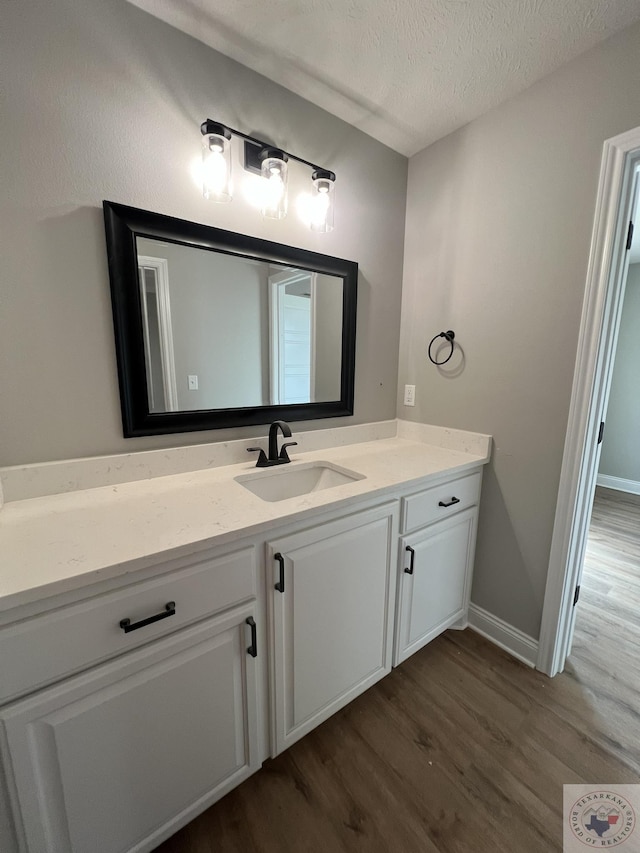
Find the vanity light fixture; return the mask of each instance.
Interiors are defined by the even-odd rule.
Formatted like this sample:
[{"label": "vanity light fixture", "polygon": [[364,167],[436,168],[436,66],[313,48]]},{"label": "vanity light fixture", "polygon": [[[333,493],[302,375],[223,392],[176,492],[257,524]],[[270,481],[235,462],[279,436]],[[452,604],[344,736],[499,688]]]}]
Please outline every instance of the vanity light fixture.
[{"label": "vanity light fixture", "polygon": [[203,194],[206,199],[218,202],[231,202],[233,194],[231,156],[230,142],[232,134],[225,126],[214,122],[208,122],[206,135],[204,130],[205,124],[202,125],[203,141]]},{"label": "vanity light fixture", "polygon": [[308,200],[306,217],[311,230],[322,233],[330,232],[334,228],[335,173],[269,144],[207,118],[201,125],[203,140],[203,194],[205,198],[218,202],[228,202],[232,200],[231,137],[236,136],[244,139],[244,170],[262,175],[263,187],[261,210],[264,217],[282,219],[287,215],[288,203],[288,161],[293,160],[312,168],[312,185]]}]

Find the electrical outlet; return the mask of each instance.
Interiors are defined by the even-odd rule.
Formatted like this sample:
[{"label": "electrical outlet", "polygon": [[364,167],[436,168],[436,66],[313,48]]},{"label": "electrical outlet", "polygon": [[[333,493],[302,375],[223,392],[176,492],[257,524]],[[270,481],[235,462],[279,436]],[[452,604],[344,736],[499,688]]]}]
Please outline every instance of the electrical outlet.
[{"label": "electrical outlet", "polygon": [[415,385],[405,385],[404,396],[404,406],[415,406]]},{"label": "electrical outlet", "polygon": [[188,386],[189,390],[198,390],[198,375],[188,375]]}]

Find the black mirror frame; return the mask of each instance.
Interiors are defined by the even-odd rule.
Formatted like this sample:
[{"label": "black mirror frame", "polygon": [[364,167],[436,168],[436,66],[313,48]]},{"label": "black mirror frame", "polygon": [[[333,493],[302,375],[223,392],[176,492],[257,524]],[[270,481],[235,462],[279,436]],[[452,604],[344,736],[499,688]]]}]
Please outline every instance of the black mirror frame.
[{"label": "black mirror frame", "polygon": [[[297,421],[353,415],[357,287],[358,269],[357,263],[111,202],[105,200],[103,204],[124,437],[130,437],[218,429],[271,423],[275,420]],[[154,413],[149,413],[143,334],[142,312],[139,293],[136,239],[138,235],[244,257],[291,265],[311,271],[329,274],[343,279],[342,367],[340,400],[312,403]]]}]

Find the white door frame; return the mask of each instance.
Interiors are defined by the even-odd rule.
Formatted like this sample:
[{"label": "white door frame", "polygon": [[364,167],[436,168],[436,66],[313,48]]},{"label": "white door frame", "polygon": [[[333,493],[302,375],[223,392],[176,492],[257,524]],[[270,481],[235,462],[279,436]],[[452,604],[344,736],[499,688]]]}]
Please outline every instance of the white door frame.
[{"label": "white door frame", "polygon": [[573,596],[583,563],[597,470],[599,451],[597,440],[600,422],[604,420],[619,326],[628,261],[626,247],[628,227],[633,211],[633,195],[635,171],[640,163],[640,127],[605,142],[601,168],[574,377],[542,618],[537,668],[552,676],[563,670],[570,649],[573,625]]},{"label": "white door frame", "polygon": [[277,405],[281,403],[281,396],[283,384],[282,336],[283,332],[283,307],[282,298],[285,293],[286,286],[309,278],[311,298],[310,309],[311,322],[310,333],[311,360],[310,368],[311,372],[310,381],[310,403],[315,400],[315,368],[316,348],[315,344],[316,298],[316,273],[295,269],[291,269],[268,276],[269,292],[269,319],[270,385],[270,405]]},{"label": "white door frame", "polygon": [[[178,398],[173,340],[168,275],[168,261],[162,258],[138,255],[138,269],[150,268],[155,271],[156,293],[157,299],[163,386],[165,397],[166,411],[178,411]],[[140,276],[141,295],[143,311],[143,318],[147,367],[147,380],[149,384],[149,371],[148,320],[144,277]]]}]

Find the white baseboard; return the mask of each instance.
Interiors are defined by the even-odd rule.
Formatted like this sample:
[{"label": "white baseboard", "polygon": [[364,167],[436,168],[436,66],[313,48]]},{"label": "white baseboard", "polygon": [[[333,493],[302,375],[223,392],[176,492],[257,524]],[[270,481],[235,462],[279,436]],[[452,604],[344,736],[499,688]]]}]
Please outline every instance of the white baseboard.
[{"label": "white baseboard", "polygon": [[535,668],[538,655],[538,641],[520,631],[472,602],[469,606],[468,622],[469,627],[513,656],[530,667]]},{"label": "white baseboard", "polygon": [[623,478],[602,474],[597,474],[597,485],[611,489],[617,490],[637,495],[640,495],[640,482]]}]

